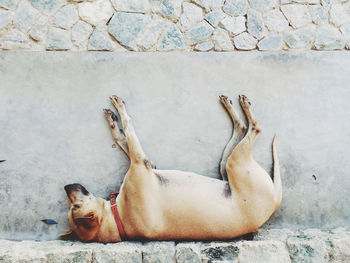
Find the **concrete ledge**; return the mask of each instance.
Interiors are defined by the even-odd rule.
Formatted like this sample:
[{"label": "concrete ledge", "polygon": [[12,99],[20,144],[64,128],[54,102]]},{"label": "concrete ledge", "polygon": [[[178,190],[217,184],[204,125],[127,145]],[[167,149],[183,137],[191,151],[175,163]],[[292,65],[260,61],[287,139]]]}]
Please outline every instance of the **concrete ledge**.
[{"label": "concrete ledge", "polygon": [[285,229],[259,230],[252,235],[252,240],[237,240],[229,242],[149,242],[145,243],[135,242],[123,242],[115,244],[83,243],[78,242],[50,241],[39,242],[33,241],[23,241],[19,242],[6,240],[0,240],[0,262],[6,263],[23,262],[115,262],[175,262],[241,262],[276,262],[280,263],[287,262],[350,262],[350,227],[327,230],[311,229],[295,232]]}]

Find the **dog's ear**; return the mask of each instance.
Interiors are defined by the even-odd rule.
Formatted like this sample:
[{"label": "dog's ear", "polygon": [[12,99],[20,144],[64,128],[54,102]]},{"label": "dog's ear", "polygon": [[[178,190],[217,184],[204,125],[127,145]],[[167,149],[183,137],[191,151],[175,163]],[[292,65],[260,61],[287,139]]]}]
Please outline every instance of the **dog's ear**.
[{"label": "dog's ear", "polygon": [[76,183],[74,184],[70,184],[65,186],[64,188],[67,194],[67,195],[73,205],[77,200],[84,200],[84,197],[89,196],[90,194],[86,189],[85,187],[80,184]]},{"label": "dog's ear", "polygon": [[59,233],[59,238],[63,240],[79,240],[79,239],[75,232],[71,229],[69,230],[68,230],[60,234]]}]

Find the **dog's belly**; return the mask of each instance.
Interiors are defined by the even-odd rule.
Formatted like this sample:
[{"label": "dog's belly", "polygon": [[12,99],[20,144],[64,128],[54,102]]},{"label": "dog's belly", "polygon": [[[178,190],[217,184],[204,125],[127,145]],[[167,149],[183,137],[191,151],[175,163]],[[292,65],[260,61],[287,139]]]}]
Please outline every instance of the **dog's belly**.
[{"label": "dog's belly", "polygon": [[244,215],[241,211],[237,194],[230,189],[228,182],[215,179],[188,172],[168,170],[154,170],[159,186],[154,196],[156,196],[154,211],[159,215],[156,219],[154,235],[149,238],[156,239],[219,239],[232,238],[254,230],[248,223]]}]

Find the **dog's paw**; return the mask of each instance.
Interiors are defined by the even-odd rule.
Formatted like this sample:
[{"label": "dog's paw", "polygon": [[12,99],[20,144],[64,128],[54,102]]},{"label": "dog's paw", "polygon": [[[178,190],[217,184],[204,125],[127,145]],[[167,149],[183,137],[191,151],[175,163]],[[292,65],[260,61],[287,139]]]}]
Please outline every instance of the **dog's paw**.
[{"label": "dog's paw", "polygon": [[114,129],[116,125],[113,123],[118,121],[118,117],[117,116],[112,110],[108,109],[104,109],[104,114],[110,126],[110,128]]},{"label": "dog's paw", "polygon": [[242,107],[249,107],[251,104],[247,97],[244,95],[239,95],[239,100]]},{"label": "dog's paw", "polygon": [[228,97],[224,95],[220,95],[219,97],[221,102],[225,105],[230,105],[228,104],[232,105],[232,100],[228,99]]},{"label": "dog's paw", "polygon": [[111,101],[114,106],[117,107],[119,106],[120,107],[124,105],[125,104],[123,100],[119,97],[115,95],[112,95],[110,98]]}]

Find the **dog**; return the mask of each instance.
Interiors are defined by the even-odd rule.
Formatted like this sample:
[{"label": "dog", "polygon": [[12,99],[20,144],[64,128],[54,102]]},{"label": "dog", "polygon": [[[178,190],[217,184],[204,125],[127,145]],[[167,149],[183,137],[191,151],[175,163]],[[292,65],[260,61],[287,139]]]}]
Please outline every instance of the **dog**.
[{"label": "dog", "polygon": [[130,159],[130,166],[122,184],[118,196],[111,194],[111,201],[94,197],[86,188],[79,184],[71,184],[64,187],[70,202],[70,209],[68,214],[71,230],[61,234],[61,238],[66,239],[76,238],[85,242],[119,242],[123,240],[225,240],[234,238],[254,231],[264,224],[277,209],[282,201],[282,188],[278,158],[276,150],[276,134],[273,140],[272,149],[274,164],[273,181],[268,174],[252,157],[252,147],[261,130],[250,109],[250,103],[246,96],[240,94],[239,102],[248,122],[247,127],[232,107],[232,101],[225,96],[220,96],[220,100],[232,119],[234,130],[232,137],[223,152],[220,168],[222,180],[206,177],[195,173],[176,170],[158,170],[152,162],[148,160],[135,133],[131,120],[126,111],[124,100],[116,96],[111,96],[110,100],[116,109],[120,118],[122,130],[118,126],[118,117],[109,109],[105,109],[104,113],[115,141]]}]

